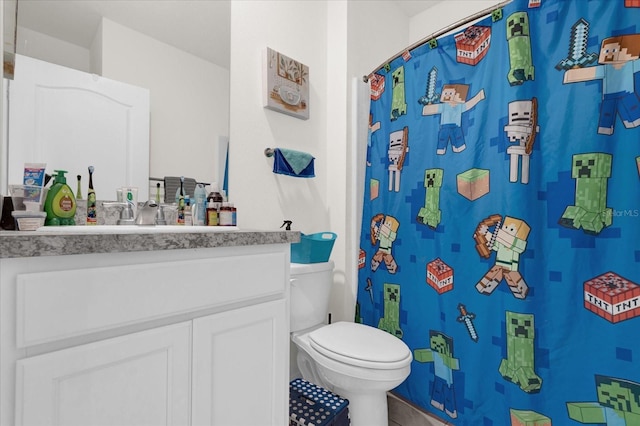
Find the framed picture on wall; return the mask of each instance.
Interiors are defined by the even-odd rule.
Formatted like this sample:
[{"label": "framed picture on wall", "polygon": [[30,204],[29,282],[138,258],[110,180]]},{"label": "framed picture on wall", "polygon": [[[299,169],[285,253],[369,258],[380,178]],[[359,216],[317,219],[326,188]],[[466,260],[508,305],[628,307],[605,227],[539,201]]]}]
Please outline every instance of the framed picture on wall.
[{"label": "framed picture on wall", "polygon": [[263,90],[264,96],[263,101],[264,107],[305,120],[309,118],[309,67],[274,50],[267,47],[265,53],[263,75],[264,86]]}]

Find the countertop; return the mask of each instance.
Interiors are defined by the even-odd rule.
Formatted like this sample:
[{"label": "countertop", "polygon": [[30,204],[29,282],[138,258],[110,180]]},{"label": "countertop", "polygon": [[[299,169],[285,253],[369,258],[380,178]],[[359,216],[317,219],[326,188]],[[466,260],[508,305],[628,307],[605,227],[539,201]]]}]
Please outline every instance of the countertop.
[{"label": "countertop", "polygon": [[198,232],[198,227],[194,227],[193,232],[171,232],[137,233],[133,232],[119,233],[93,233],[85,232],[81,233],[65,232],[50,233],[39,231],[0,231],[0,258],[32,257],[102,253],[149,251],[206,248],[271,244],[295,243],[300,241],[300,231],[281,231],[239,230],[208,233]]}]

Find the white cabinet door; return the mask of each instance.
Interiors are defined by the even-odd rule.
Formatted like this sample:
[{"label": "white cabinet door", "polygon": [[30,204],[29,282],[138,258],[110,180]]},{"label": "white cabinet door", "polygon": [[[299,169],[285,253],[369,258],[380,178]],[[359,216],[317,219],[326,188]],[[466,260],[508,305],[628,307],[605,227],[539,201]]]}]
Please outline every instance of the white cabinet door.
[{"label": "white cabinet door", "polygon": [[109,425],[130,426],[189,425],[190,414],[191,321],[83,345],[17,361],[16,380],[16,425],[61,425],[68,426]]},{"label": "white cabinet door", "polygon": [[193,331],[193,425],[210,425],[225,426],[240,425],[253,426],[286,425],[288,416],[288,374],[289,350],[288,319],[285,300],[278,300],[194,320]]}]

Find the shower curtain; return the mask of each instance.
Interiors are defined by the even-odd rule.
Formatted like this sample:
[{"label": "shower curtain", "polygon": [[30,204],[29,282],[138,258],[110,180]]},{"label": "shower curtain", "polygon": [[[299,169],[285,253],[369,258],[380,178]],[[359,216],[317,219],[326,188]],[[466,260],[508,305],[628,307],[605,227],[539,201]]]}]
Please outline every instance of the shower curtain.
[{"label": "shower curtain", "polygon": [[356,320],[385,331],[404,341],[413,353],[410,377],[392,392],[453,425],[640,425],[640,59],[640,0],[516,0],[481,21],[406,52],[372,75],[362,227],[360,244]]}]

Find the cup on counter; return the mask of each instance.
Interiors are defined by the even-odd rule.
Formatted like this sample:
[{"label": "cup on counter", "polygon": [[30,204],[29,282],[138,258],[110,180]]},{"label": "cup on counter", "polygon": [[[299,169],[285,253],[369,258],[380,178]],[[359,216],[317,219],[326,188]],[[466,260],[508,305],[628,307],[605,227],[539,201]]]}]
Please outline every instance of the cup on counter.
[{"label": "cup on counter", "polygon": [[116,190],[117,194],[117,201],[122,202],[126,202],[130,203],[133,211],[134,216],[135,218],[137,214],[138,202],[138,188],[136,187],[125,186]]},{"label": "cup on counter", "polygon": [[13,204],[13,210],[20,211],[26,210],[29,211],[41,211],[49,188],[44,188],[39,186],[21,185],[9,185],[9,191]]}]

